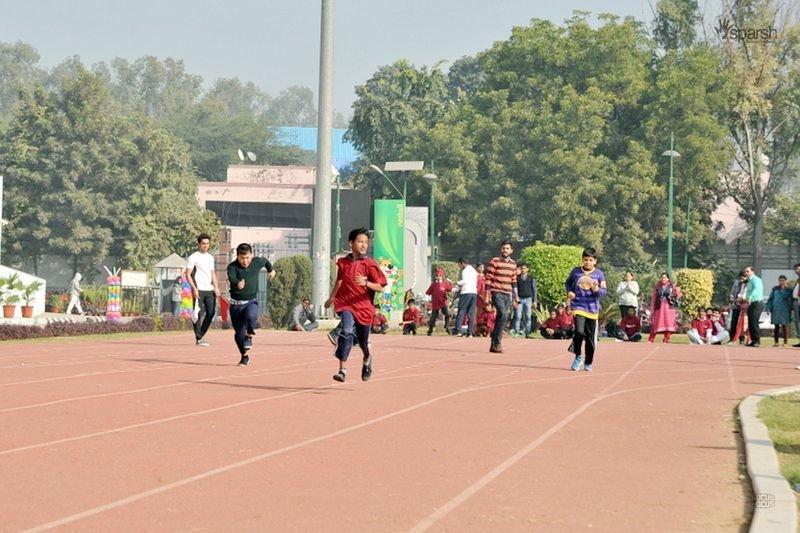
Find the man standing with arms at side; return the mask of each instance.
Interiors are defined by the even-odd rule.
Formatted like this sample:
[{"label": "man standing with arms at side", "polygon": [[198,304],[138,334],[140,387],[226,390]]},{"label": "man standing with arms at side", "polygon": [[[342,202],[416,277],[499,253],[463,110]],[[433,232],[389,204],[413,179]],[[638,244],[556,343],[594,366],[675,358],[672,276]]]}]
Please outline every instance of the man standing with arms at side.
[{"label": "man standing with arms at side", "polygon": [[210,244],[210,235],[201,233],[197,238],[198,250],[189,256],[185,273],[192,289],[193,297],[199,306],[200,312],[194,324],[194,329],[197,346],[209,346],[204,337],[214,317],[216,309],[216,299],[220,296],[215,268],[214,257],[208,251]]},{"label": "man standing with arms at side", "polygon": [[461,280],[457,283],[460,288],[457,316],[454,329],[455,333],[461,336],[461,328],[465,315],[468,319],[468,327],[466,336],[474,336],[475,328],[476,305],[478,294],[478,273],[470,264],[468,260],[463,258],[459,258],[458,263],[461,270]]},{"label": "man standing with arms at side", "polygon": [[527,265],[521,263],[520,268],[520,274],[515,285],[516,297],[519,302],[519,306],[514,328],[517,335],[523,335],[528,338],[534,328],[531,323],[532,315],[532,310],[538,299],[536,282],[535,278],[529,275],[529,269]]},{"label": "man standing with arms at side", "polygon": [[751,338],[751,342],[746,346],[751,347],[760,347],[760,318],[763,308],[763,282],[755,273],[753,267],[747,267],[744,272],[748,279],[746,298],[749,302],[749,306],[747,310],[748,324]]},{"label": "man standing with arms at side", "polygon": [[487,300],[491,301],[496,310],[497,316],[489,351],[493,353],[502,353],[502,334],[510,313],[512,301],[513,288],[517,281],[516,276],[516,262],[510,257],[513,250],[510,241],[504,240],[501,245],[499,257],[494,257],[488,264],[486,275],[486,284]]}]

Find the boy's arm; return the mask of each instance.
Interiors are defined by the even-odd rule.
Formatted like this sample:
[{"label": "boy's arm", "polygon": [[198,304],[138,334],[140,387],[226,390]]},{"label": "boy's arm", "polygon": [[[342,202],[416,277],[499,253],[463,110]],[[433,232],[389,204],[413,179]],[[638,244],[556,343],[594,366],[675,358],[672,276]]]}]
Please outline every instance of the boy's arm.
[{"label": "boy's arm", "polygon": [[237,270],[232,262],[227,268],[227,272],[229,283],[231,289],[235,288],[242,289],[245,287],[240,285],[244,280],[239,278]]},{"label": "boy's arm", "polygon": [[197,298],[199,297],[199,291],[196,286],[195,282],[192,275],[192,270],[194,269],[195,265],[193,260],[190,255],[190,257],[186,267],[184,271],[185,276],[189,283],[194,297]]},{"label": "boy's arm", "polygon": [[217,298],[220,296],[220,291],[218,281],[216,268],[215,267],[212,271],[212,281],[213,289],[214,293]]},{"label": "boy's arm", "polygon": [[259,258],[263,260],[263,268],[267,269],[268,275],[268,279],[271,280],[275,278],[276,276],[276,272],[273,267],[271,263],[268,259],[264,258]]},{"label": "boy's arm", "polygon": [[334,299],[336,295],[342,284],[342,280],[341,279],[337,279],[334,285],[334,287],[328,299],[324,304],[324,308],[329,308],[331,306]]}]

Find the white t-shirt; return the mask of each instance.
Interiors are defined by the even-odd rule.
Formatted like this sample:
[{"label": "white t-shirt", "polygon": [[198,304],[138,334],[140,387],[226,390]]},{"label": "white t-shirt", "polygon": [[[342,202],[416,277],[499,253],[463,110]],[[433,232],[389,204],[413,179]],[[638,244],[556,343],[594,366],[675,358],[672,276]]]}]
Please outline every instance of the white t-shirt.
[{"label": "white t-shirt", "polygon": [[458,283],[461,287],[460,294],[477,294],[477,284],[478,274],[474,267],[467,265],[462,271],[462,278]]},{"label": "white t-shirt", "polygon": [[198,251],[191,254],[188,259],[187,268],[190,273],[196,268],[194,276],[195,283],[199,291],[213,291],[214,287],[212,282],[215,263],[213,255],[209,253],[202,253]]}]

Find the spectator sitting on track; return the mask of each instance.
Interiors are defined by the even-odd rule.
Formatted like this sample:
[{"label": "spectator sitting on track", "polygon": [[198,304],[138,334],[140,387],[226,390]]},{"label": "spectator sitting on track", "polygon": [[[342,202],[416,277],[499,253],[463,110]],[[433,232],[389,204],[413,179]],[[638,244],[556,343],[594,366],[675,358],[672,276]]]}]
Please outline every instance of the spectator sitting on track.
[{"label": "spectator sitting on track", "polygon": [[372,333],[381,334],[385,334],[388,329],[388,322],[386,318],[380,311],[380,305],[375,305],[375,313],[373,317],[371,325],[371,329]]},{"label": "spectator sitting on track", "polygon": [[300,304],[295,307],[290,318],[289,327],[289,331],[300,331],[311,332],[319,327],[314,311],[308,298],[303,298]]},{"label": "spectator sitting on track", "polygon": [[692,344],[705,345],[711,344],[711,338],[713,334],[713,324],[707,317],[707,313],[705,308],[699,306],[695,319],[691,322],[691,327],[687,332],[687,336]]},{"label": "spectator sitting on track", "polygon": [[713,333],[710,340],[710,344],[719,345],[729,342],[730,338],[728,330],[726,329],[724,320],[719,309],[712,309],[711,327]]},{"label": "spectator sitting on track", "polygon": [[561,329],[561,319],[556,310],[551,310],[549,317],[540,328],[540,334],[546,339],[564,339],[564,333]]},{"label": "spectator sitting on track", "polygon": [[641,329],[641,322],[637,314],[637,309],[632,307],[628,307],[626,316],[621,319],[619,326],[619,338],[624,341],[631,342],[638,342],[642,340]]},{"label": "spectator sitting on track", "polygon": [[477,320],[477,335],[483,337],[489,336],[493,330],[496,322],[497,313],[490,302],[480,309],[480,311]]},{"label": "spectator sitting on track", "polygon": [[573,338],[574,332],[574,317],[571,309],[560,303],[557,307],[558,316],[561,323],[559,329],[563,334],[562,338],[569,339]]},{"label": "spectator sitting on track", "polygon": [[419,309],[416,305],[415,300],[412,298],[407,301],[405,310],[404,311],[402,321],[400,325],[403,329],[403,335],[410,335],[408,334],[416,335],[417,329],[420,319],[420,314]]}]

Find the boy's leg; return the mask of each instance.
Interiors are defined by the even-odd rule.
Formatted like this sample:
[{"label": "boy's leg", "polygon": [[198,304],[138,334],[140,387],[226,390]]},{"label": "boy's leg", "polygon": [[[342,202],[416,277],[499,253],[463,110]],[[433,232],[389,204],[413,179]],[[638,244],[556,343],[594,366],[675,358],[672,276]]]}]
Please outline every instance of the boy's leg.
[{"label": "boy's leg", "polygon": [[687,331],[687,336],[692,344],[702,344],[702,341],[700,337],[699,333],[696,329],[692,328]]},{"label": "boy's leg", "polygon": [[456,319],[454,329],[454,334],[459,335],[461,332],[461,324],[463,324],[464,317],[466,316],[466,304],[468,295],[463,294],[459,295],[458,310],[456,314]]},{"label": "boy's leg", "polygon": [[436,319],[438,318],[439,310],[432,310],[429,321],[428,326],[428,330],[427,334],[429,337],[432,333],[435,326]]},{"label": "boy's leg", "polygon": [[573,363],[571,367],[572,370],[579,370],[582,362],[583,344],[585,333],[585,317],[581,315],[575,315],[574,320],[574,327],[575,327],[572,339],[571,350],[575,355]]},{"label": "boy's leg", "polygon": [[585,318],[584,324],[585,346],[585,363],[584,368],[589,367],[592,365],[597,342],[597,319],[593,319]]},{"label": "boy's leg", "polygon": [[353,315],[350,311],[343,311],[341,315],[341,328],[339,332],[337,347],[334,355],[343,363],[347,360],[351,351],[355,334],[355,319]]},{"label": "boy's leg", "polygon": [[369,380],[372,374],[372,363],[369,340],[370,330],[369,325],[365,325],[355,322],[355,334],[362,351],[363,357],[361,377],[363,381]]},{"label": "boy's leg", "polygon": [[[477,299],[477,295],[471,294],[466,296],[466,306],[467,328],[467,336],[474,336],[475,332],[476,321]],[[460,322],[458,325],[459,329],[464,322]]]},{"label": "boy's leg", "polygon": [[637,333],[629,337],[629,341],[632,342],[637,342],[641,341],[642,337],[640,333]]},{"label": "boy's leg", "polygon": [[246,334],[246,329],[244,311],[245,306],[233,305],[230,308],[230,313],[231,323],[234,330],[234,336],[235,342],[240,353],[243,357],[247,351],[244,348],[244,342]]},{"label": "boy's leg", "polygon": [[524,324],[524,333],[527,337],[532,331],[532,298],[525,298],[521,304],[522,308],[523,317],[525,321]]},{"label": "boy's leg", "polygon": [[444,331],[449,334],[448,326],[449,328],[449,321],[450,315],[448,307],[444,307],[441,311],[443,316]]},{"label": "boy's leg", "polygon": [[202,339],[207,332],[214,317],[216,309],[216,298],[213,291],[203,291],[201,294],[201,314],[204,314],[200,331],[200,335]]}]

